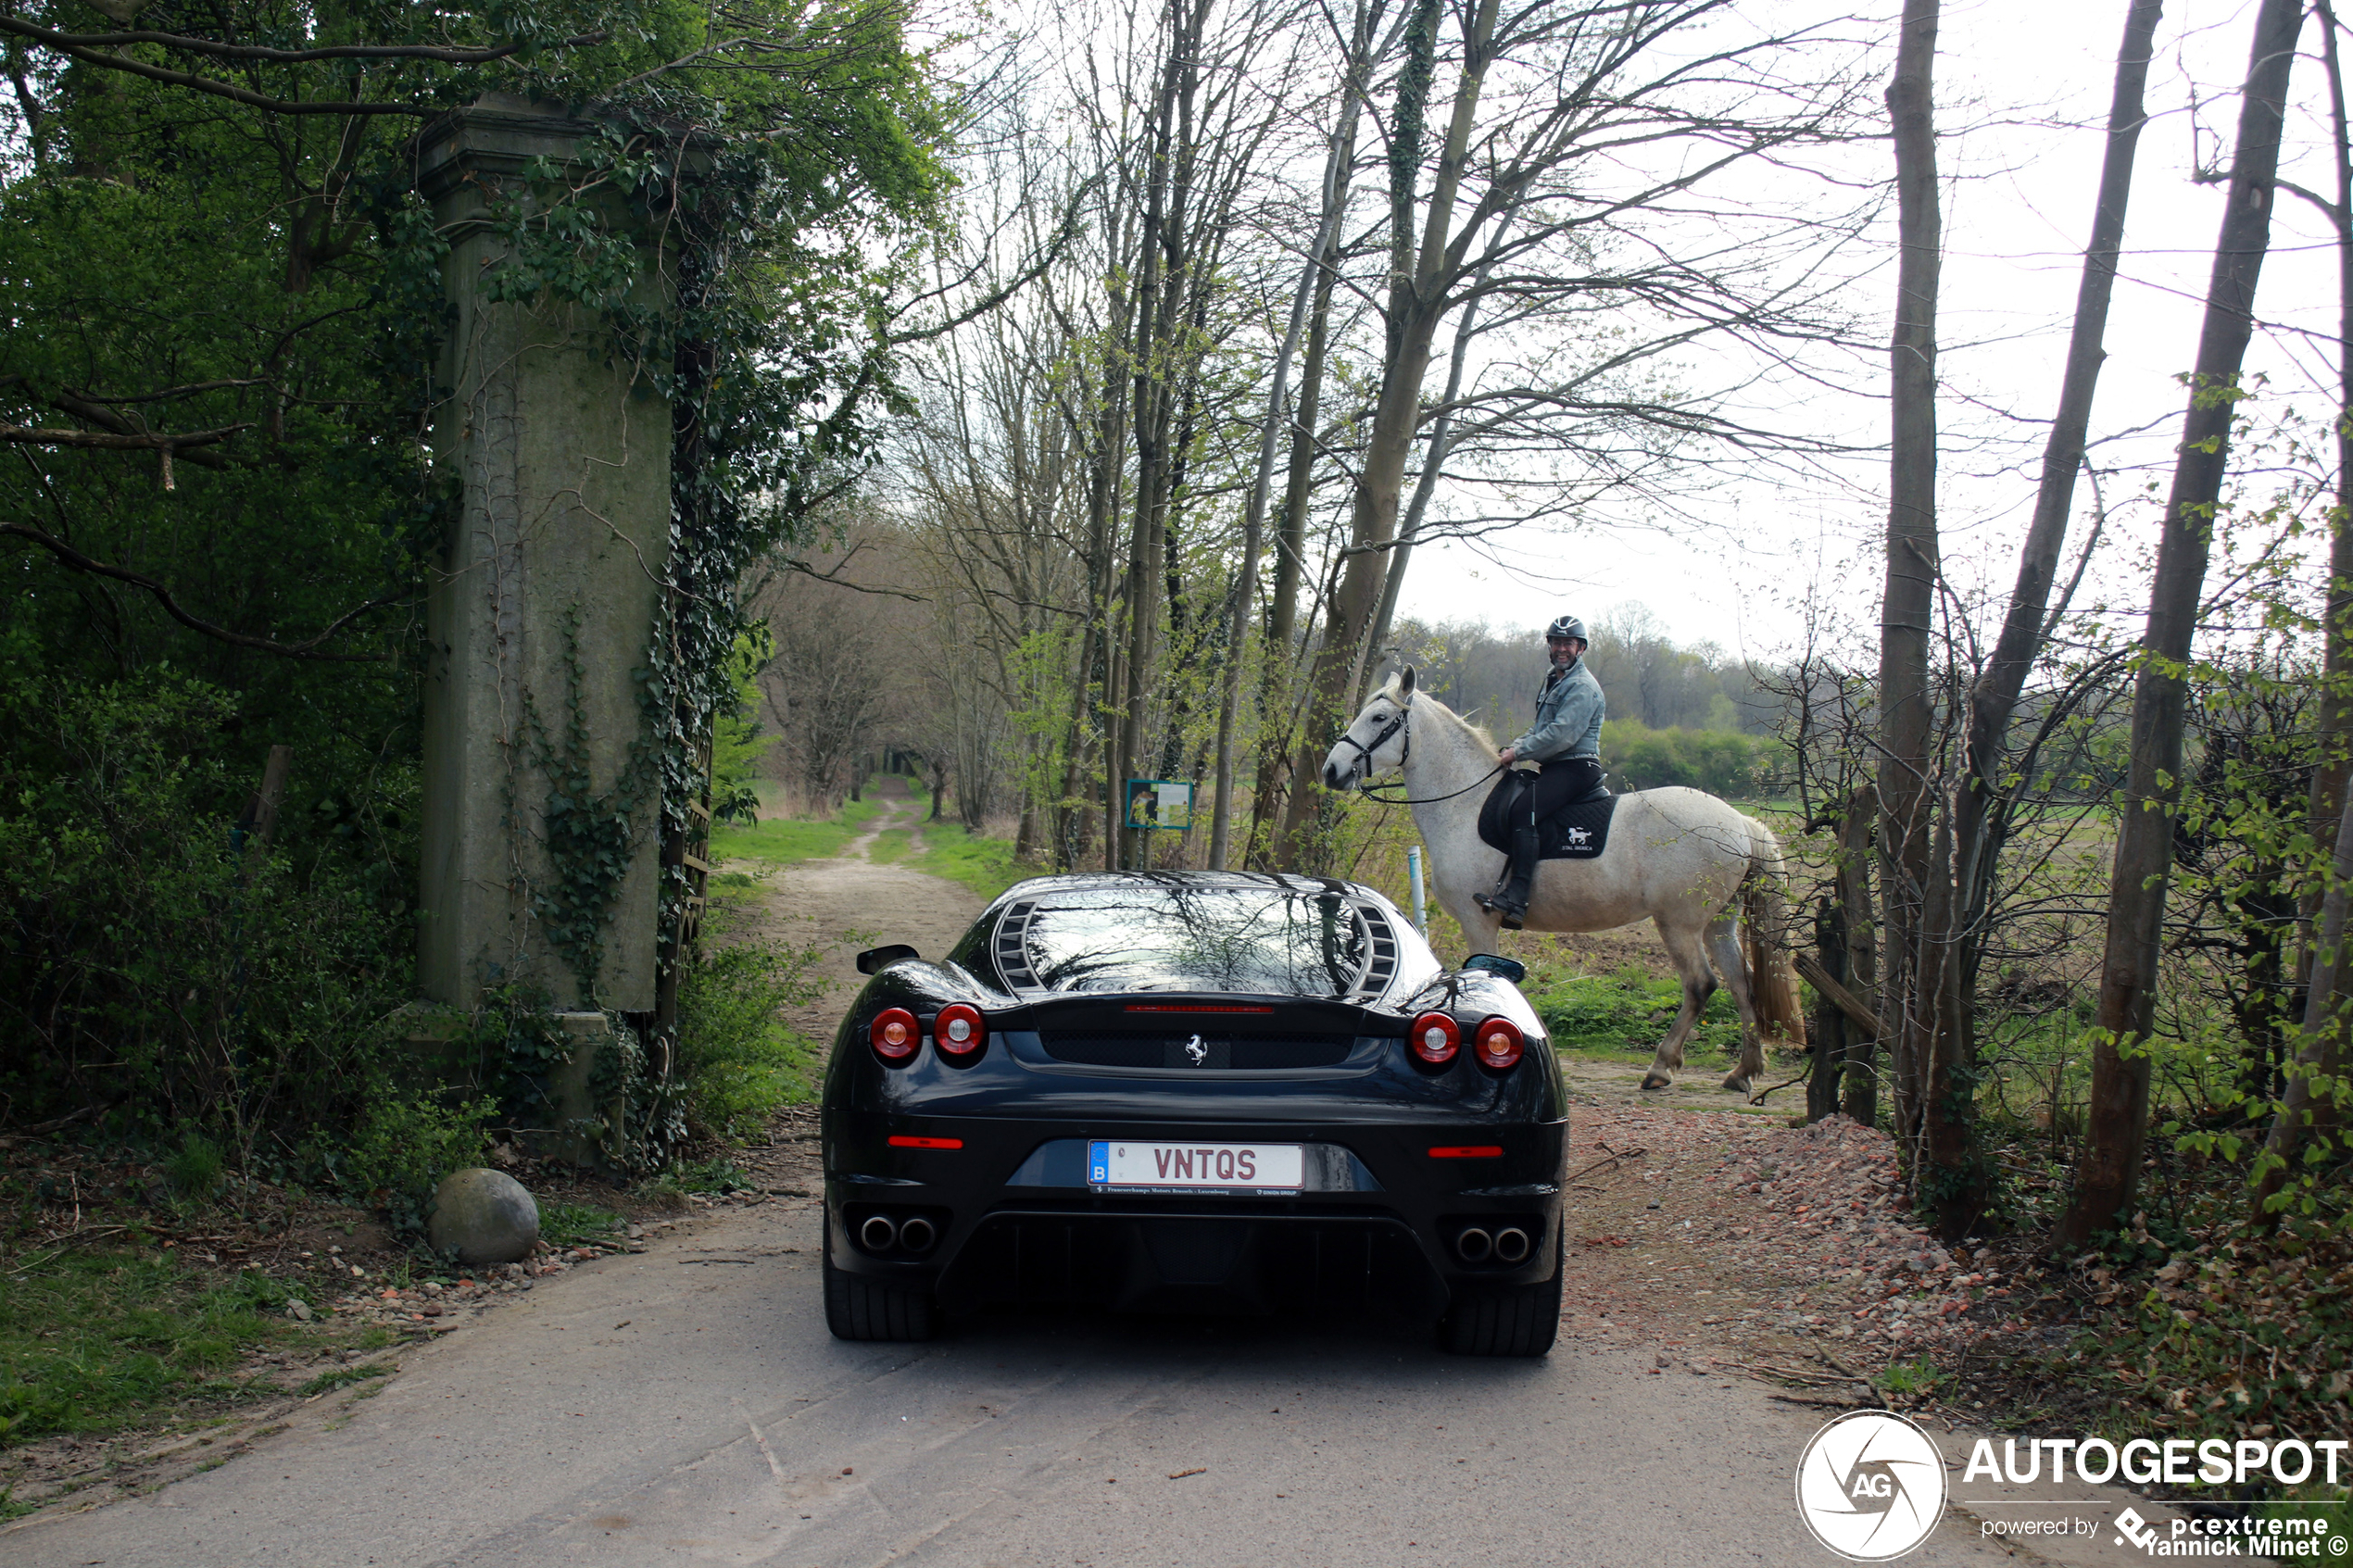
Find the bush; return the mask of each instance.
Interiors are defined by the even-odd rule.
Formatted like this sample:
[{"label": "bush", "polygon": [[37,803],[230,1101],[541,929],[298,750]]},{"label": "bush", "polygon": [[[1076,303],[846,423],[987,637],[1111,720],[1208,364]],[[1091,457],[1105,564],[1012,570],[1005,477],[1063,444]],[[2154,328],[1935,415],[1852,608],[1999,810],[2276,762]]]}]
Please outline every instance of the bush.
[{"label": "bush", "polygon": [[370,1030],[408,991],[412,937],[404,913],[372,896],[350,856],[314,850],[304,868],[283,847],[265,855],[241,845],[234,817],[245,792],[223,756],[222,730],[234,727],[234,704],[220,691],[170,673],[95,688],[0,672],[0,1032],[13,1047],[0,1087],[14,1114],[32,1119],[100,1104],[114,1134],[160,1138],[167,1128],[224,1135],[233,1162],[244,1163],[269,1129],[346,1121],[370,1078]]},{"label": "bush", "polygon": [[452,1108],[425,1096],[387,1098],[369,1108],[341,1155],[321,1147],[318,1155],[353,1200],[386,1210],[397,1230],[421,1232],[430,1212],[434,1187],[448,1173],[482,1164],[489,1147],[484,1126],[497,1112],[497,1099],[487,1097]]},{"label": "bush", "polygon": [[1629,790],[1640,790],[1679,785],[1699,789],[1723,797],[1751,795],[1758,786],[1761,764],[1771,741],[1730,731],[1652,730],[1632,720],[1621,720],[1604,723],[1602,759]]},{"label": "bush", "polygon": [[709,947],[690,960],[681,978],[678,1060],[690,1133],[740,1142],[760,1133],[768,1115],[779,1106],[809,1098],[818,1047],[789,1029],[779,1015],[783,1009],[807,1003],[823,995],[827,984],[812,973],[822,954],[820,947],[797,947],[774,939],[748,939]]}]

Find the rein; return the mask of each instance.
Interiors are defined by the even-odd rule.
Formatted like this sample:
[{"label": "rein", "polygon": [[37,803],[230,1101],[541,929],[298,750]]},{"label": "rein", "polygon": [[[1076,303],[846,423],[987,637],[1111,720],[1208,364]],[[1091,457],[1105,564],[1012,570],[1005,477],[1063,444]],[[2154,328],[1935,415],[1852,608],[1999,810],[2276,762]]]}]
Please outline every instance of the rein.
[{"label": "rein", "polygon": [[[1410,757],[1412,740],[1409,721],[1411,706],[1409,697],[1387,726],[1375,736],[1369,746],[1355,740],[1352,734],[1343,733],[1340,741],[1356,748],[1362,756],[1368,774],[1372,766],[1373,753],[1402,730],[1405,738],[1399,764],[1401,773]],[[1461,789],[1439,797],[1416,797],[1378,794],[1369,782],[1359,786],[1359,793],[1379,804],[1409,806],[1447,801],[1470,793],[1505,771],[1505,765],[1499,760],[1490,771]]]}]

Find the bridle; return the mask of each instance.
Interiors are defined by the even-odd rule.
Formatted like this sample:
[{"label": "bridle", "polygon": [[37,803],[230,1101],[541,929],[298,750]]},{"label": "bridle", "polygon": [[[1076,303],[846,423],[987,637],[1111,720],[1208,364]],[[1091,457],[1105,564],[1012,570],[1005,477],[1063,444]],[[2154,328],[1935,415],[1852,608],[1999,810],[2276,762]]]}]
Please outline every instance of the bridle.
[{"label": "bridle", "polygon": [[1470,793],[1505,769],[1502,762],[1463,788],[1440,797],[1419,797],[1378,794],[1370,781],[1374,770],[1373,756],[1392,737],[1403,732],[1404,741],[1398,766],[1402,771],[1411,756],[1411,696],[1400,701],[1397,712],[1368,744],[1357,741],[1352,734],[1344,732],[1339,742],[1353,746],[1361,756],[1366,782],[1359,785],[1359,792],[1381,805],[1413,805],[1444,802]]},{"label": "bridle", "polygon": [[1368,745],[1356,740],[1352,734],[1344,732],[1339,742],[1356,747],[1363,759],[1363,766],[1368,782],[1374,771],[1373,755],[1402,731],[1404,734],[1404,743],[1399,765],[1401,771],[1410,757],[1411,742],[1410,719],[1411,700],[1410,696],[1399,705],[1398,710]]}]

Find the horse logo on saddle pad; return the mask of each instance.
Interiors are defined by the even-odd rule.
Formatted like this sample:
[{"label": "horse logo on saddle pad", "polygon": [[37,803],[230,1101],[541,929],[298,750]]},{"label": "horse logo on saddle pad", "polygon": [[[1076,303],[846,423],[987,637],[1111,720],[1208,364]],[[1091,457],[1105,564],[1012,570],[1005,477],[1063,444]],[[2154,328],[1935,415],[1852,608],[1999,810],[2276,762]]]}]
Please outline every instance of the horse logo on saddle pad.
[{"label": "horse logo on saddle pad", "polygon": [[[1609,827],[1618,797],[1605,790],[1563,807],[1541,826],[1541,859],[1589,859],[1599,857],[1606,847]],[[1499,778],[1480,809],[1478,823],[1478,837],[1490,847],[1509,854],[1511,832],[1506,824],[1526,809],[1527,793],[1533,787],[1534,774],[1512,770]]]}]

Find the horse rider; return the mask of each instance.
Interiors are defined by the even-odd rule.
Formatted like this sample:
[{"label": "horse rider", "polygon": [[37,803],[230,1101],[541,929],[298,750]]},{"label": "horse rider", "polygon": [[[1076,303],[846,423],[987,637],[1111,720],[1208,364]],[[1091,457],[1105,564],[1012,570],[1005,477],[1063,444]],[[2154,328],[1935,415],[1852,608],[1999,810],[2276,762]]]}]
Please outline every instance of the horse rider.
[{"label": "horse rider", "polygon": [[1475,896],[1480,907],[1500,914],[1503,928],[1521,930],[1541,851],[1541,825],[1563,807],[1600,794],[1604,775],[1597,757],[1606,709],[1602,687],[1581,660],[1589,646],[1584,622],[1566,614],[1551,623],[1545,633],[1551,665],[1536,702],[1535,720],[1529,729],[1500,752],[1504,769],[1527,760],[1538,763],[1541,769],[1514,822],[1506,870],[1494,893]]}]

